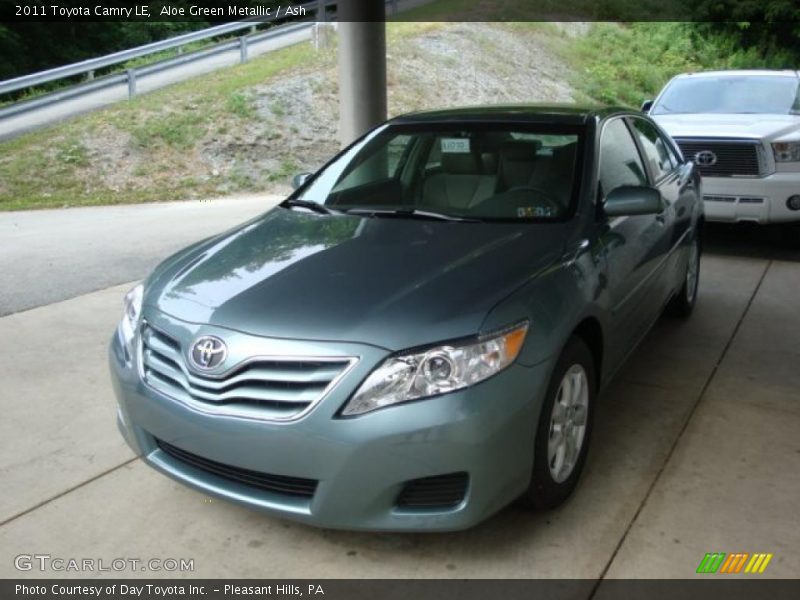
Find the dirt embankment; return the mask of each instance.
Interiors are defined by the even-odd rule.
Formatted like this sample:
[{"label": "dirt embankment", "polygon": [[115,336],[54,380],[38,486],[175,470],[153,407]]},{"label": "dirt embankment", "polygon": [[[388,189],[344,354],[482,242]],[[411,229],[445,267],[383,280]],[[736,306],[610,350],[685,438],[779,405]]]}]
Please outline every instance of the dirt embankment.
[{"label": "dirt embankment", "polygon": [[[478,104],[541,102],[568,102],[572,100],[572,90],[566,81],[566,66],[556,58],[548,47],[546,38],[533,32],[519,32],[501,25],[484,23],[458,23],[445,25],[414,38],[403,39],[389,46],[387,79],[390,116],[417,110]],[[227,139],[221,138],[204,141],[201,153],[202,159],[219,171],[238,170],[255,179],[264,179],[264,172],[268,173],[264,186],[278,191],[286,185],[285,176],[292,172],[316,169],[338,150],[338,71],[334,63],[322,71],[294,75],[252,89],[249,93],[256,106],[258,117]]]}]

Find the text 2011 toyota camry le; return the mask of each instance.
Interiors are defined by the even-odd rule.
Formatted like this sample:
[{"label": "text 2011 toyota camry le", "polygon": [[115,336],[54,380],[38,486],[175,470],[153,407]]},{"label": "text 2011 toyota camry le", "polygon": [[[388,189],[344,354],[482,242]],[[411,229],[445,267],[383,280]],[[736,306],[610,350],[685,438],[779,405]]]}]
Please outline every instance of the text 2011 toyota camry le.
[{"label": "text 2011 toyota camry le", "polygon": [[406,115],[375,128],[312,175],[296,177],[298,189],[278,207],[227,233],[202,241],[167,259],[125,298],[124,315],[110,346],[110,363],[119,406],[118,423],[128,443],[151,466],[201,491],[285,517],[325,527],[384,530],[449,530],[470,527],[517,498],[532,507],[553,507],[564,501],[576,485],[587,454],[597,393],[665,309],[688,316],[697,297],[702,213],[699,176],[664,133],[646,116],[626,111],[514,106],[461,109]]}]

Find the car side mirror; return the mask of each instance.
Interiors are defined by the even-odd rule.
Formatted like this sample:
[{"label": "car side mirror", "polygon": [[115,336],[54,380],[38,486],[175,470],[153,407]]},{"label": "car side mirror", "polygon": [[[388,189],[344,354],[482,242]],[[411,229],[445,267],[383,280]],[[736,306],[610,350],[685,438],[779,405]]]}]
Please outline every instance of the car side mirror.
[{"label": "car side mirror", "polygon": [[641,108],[641,112],[645,113],[649,113],[651,109],[653,104],[653,100],[651,99],[647,99],[642,103]]},{"label": "car side mirror", "polygon": [[607,196],[603,206],[605,214],[610,217],[655,214],[661,213],[663,209],[663,203],[661,195],[657,189],[646,186],[621,186],[612,190]]},{"label": "car side mirror", "polygon": [[291,182],[293,189],[297,189],[301,187],[307,180],[311,175],[311,173],[305,172],[297,174],[293,177]]}]

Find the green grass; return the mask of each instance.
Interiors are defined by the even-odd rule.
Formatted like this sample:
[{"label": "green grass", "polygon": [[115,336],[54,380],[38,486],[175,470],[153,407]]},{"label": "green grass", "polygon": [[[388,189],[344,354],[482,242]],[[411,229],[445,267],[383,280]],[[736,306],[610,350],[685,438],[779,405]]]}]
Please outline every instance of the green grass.
[{"label": "green grass", "polygon": [[[315,69],[330,59],[322,53],[316,53],[310,44],[299,44],[255,59],[244,65],[218,71],[200,78],[181,83],[33,133],[0,143],[0,211],[182,199],[189,197],[206,197],[224,190],[250,190],[256,182],[239,170],[233,169],[228,182],[216,178],[199,178],[191,172],[192,153],[205,136],[234,131],[243,120],[257,119],[258,115],[248,93],[249,88],[269,82],[271,78],[305,69]],[[116,186],[105,183],[90,163],[86,140],[110,134],[127,140],[125,151],[134,164],[131,170],[133,185]]]},{"label": "green grass", "polygon": [[227,101],[227,108],[229,112],[243,119],[252,119],[255,115],[255,108],[252,102],[245,93],[237,91],[229,94]]},{"label": "green grass", "polygon": [[160,145],[165,145],[180,149],[187,149],[194,145],[201,135],[205,117],[197,110],[186,112],[176,112],[169,114],[165,119],[163,114],[146,118],[143,123],[127,123],[120,128],[128,130],[135,144],[141,148],[147,149]]},{"label": "green grass", "polygon": [[293,159],[283,159],[278,168],[266,174],[266,179],[271,182],[277,182],[289,180],[293,176],[299,172],[299,166]]}]

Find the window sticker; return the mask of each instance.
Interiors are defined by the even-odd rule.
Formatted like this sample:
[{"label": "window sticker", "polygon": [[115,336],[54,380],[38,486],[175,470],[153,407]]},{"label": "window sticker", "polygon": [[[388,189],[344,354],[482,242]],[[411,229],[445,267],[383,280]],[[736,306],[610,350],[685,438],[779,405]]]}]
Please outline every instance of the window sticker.
[{"label": "window sticker", "polygon": [[517,216],[520,218],[540,218],[553,216],[553,211],[550,207],[542,206],[536,206],[532,207],[528,206],[529,207],[517,207]]},{"label": "window sticker", "polygon": [[441,138],[441,151],[444,153],[470,153],[470,138]]},{"label": "window sticker", "polygon": [[518,207],[517,210],[517,214],[519,218],[533,217],[533,207]]}]

